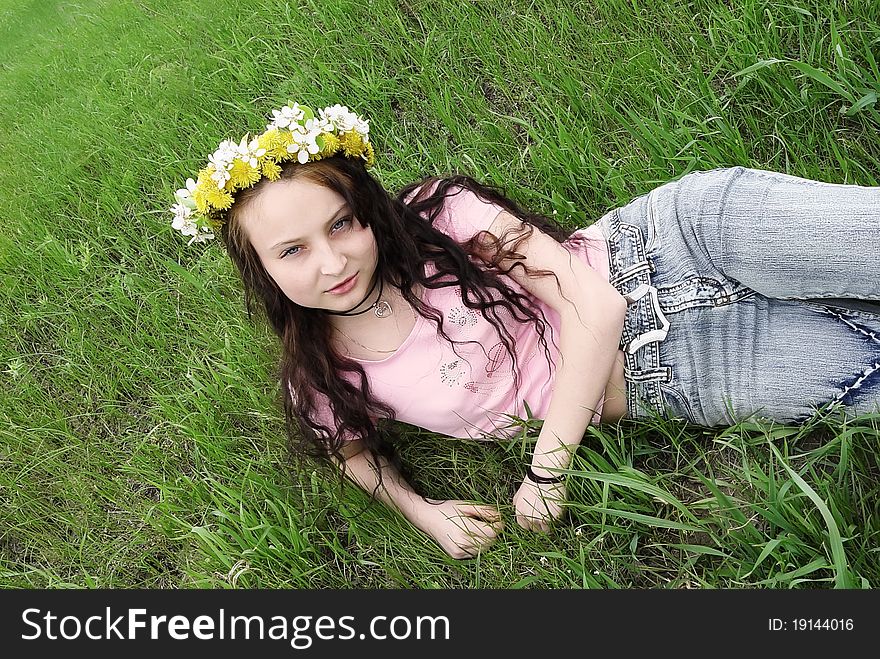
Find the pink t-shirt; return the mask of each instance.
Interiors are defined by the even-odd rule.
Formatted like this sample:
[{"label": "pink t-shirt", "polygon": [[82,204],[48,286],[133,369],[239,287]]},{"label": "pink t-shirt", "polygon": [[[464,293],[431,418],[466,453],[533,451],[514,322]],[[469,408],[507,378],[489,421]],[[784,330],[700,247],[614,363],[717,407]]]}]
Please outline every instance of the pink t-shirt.
[{"label": "pink t-shirt", "polygon": [[[460,288],[454,286],[438,289],[424,289],[423,301],[442,312],[444,330],[453,340],[474,342],[452,344],[440,337],[433,322],[418,315],[411,333],[394,353],[383,359],[374,361],[357,359],[367,374],[374,395],[395,410],[397,420],[452,437],[486,439],[485,435],[512,436],[511,417],[527,418],[526,403],[534,418],[543,419],[550,403],[558,354],[561,318],[553,309],[538,300],[547,322],[544,335],[552,362],[548,365],[544,348],[533,323],[518,323],[503,314],[502,322],[511,335],[521,377],[519,392],[516,391],[511,360],[494,327],[479,312],[463,306]],[[452,188],[433,226],[459,242],[465,242],[481,230],[487,230],[502,208],[483,201],[466,189]],[[609,267],[604,237],[594,225],[575,232],[562,244],[569,252],[608,279]],[[328,405],[319,416],[322,423],[334,428],[333,418]],[[506,278],[506,283],[515,291],[528,295],[513,279]],[[437,272],[433,262],[425,265],[427,276]],[[592,422],[598,423],[602,407],[601,399]]]}]

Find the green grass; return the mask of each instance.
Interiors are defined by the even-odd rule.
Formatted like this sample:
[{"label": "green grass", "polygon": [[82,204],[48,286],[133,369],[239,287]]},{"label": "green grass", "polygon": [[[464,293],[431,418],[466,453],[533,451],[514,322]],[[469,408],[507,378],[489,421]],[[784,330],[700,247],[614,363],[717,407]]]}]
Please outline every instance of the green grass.
[{"label": "green grass", "polygon": [[590,2],[248,1],[0,2],[0,468],[0,584],[13,587],[548,587],[779,588],[874,587],[880,584],[880,445],[877,420],[797,429],[744,424],[712,431],[655,421],[590,428],[571,470],[569,518],[548,536],[529,534],[513,522],[511,501],[528,455],[528,441],[472,444],[411,430],[400,448],[416,482],[432,497],[470,498],[500,505],[507,523],[500,541],[475,561],[456,562],[403,520],[349,485],[342,489],[312,467],[291,470],[285,454],[274,341],[267,328],[248,321],[233,268],[220,247],[187,246],[169,227],[171,194],[223,139],[262,129],[265,115],[290,99],[316,106],[341,102],[369,118],[378,157],[377,176],[392,190],[424,175],[463,172],[504,187],[510,196],[572,228],[589,224],[609,209],[687,171],[739,164],[830,181],[877,185],[879,172],[880,4],[848,2]]}]

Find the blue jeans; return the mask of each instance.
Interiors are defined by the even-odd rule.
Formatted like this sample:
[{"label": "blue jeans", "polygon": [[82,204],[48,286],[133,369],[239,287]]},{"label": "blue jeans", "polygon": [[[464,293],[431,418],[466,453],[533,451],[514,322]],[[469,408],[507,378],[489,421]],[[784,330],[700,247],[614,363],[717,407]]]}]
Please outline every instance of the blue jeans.
[{"label": "blue jeans", "polygon": [[828,184],[776,173],[736,167],[689,174],[606,214],[599,222],[608,241],[612,283],[630,300],[621,345],[626,354],[625,374],[629,417],[661,414],[706,426],[729,425],[754,415],[786,423],[803,423],[819,412],[842,410],[850,417],[880,410],[880,188]]}]

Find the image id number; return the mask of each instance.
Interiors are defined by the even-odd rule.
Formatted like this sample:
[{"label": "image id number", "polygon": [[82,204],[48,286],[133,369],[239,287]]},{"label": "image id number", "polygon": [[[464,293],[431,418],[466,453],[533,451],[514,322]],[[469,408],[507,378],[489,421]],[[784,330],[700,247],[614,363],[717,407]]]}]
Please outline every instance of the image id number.
[{"label": "image id number", "polygon": [[847,618],[797,618],[784,620],[779,618],[770,618],[768,621],[768,629],[771,631],[850,631],[854,629],[854,623],[853,619]]}]

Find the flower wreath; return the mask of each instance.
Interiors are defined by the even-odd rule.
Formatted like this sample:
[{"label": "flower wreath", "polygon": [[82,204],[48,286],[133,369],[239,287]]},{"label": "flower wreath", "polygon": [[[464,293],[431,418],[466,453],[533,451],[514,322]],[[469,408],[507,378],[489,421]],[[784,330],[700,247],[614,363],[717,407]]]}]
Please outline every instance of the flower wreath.
[{"label": "flower wreath", "polygon": [[175,193],[176,202],[170,209],[174,216],[172,227],[190,238],[188,244],[214,239],[214,232],[223,224],[224,214],[233,204],[233,193],[252,186],[264,177],[272,181],[280,179],[281,163],[296,159],[301,164],[342,153],[349,158],[364,158],[367,167],[374,165],[374,151],[369,139],[369,122],[339,104],[319,110],[318,118],[310,108],[293,103],[272,111],[273,118],[262,134],[248,141],[247,133],[239,143],[225,139],[208,159],[209,163],[198,172],[197,179],[187,178],[186,186]]}]

